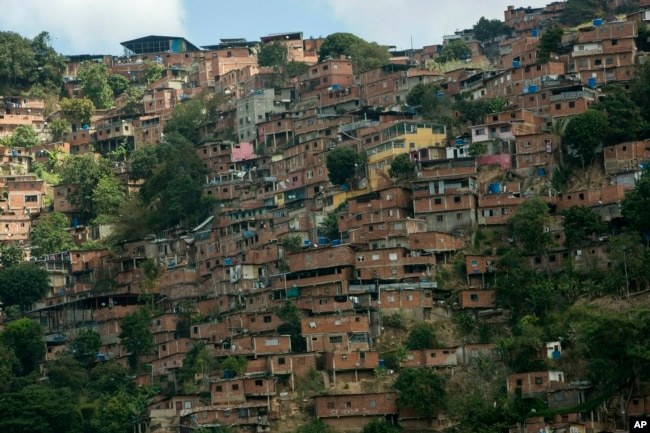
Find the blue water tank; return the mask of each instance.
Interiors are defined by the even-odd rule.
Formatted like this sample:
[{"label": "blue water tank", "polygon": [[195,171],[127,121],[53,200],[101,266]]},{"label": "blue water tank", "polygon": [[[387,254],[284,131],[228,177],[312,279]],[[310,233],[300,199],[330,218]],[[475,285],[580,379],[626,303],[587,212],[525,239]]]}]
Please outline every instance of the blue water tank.
[{"label": "blue water tank", "polygon": [[332,240],[331,245],[334,246],[339,246],[341,243],[341,241],[339,240]]},{"label": "blue water tank", "polygon": [[311,245],[311,241],[309,240],[304,240],[304,246],[307,247]]},{"label": "blue water tank", "polygon": [[226,266],[230,266],[232,264],[232,260],[230,258],[226,258],[225,260],[225,264]]},{"label": "blue water tank", "polygon": [[524,87],[523,90],[523,94],[528,94],[529,92],[529,87]]},{"label": "blue water tank", "polygon": [[588,86],[591,88],[595,88],[597,85],[597,81],[595,77],[592,77],[588,79]]},{"label": "blue water tank", "polygon": [[539,30],[535,29],[533,30],[532,31],[532,36],[534,37],[538,37],[539,35]]},{"label": "blue water tank", "polygon": [[385,368],[385,360],[383,359],[379,359],[379,368]]},{"label": "blue water tank", "polygon": [[458,146],[460,146],[464,144],[465,144],[465,140],[462,138],[456,138],[455,140],[455,144]]},{"label": "blue water tank", "polygon": [[440,100],[444,98],[445,96],[446,95],[442,92],[438,92],[437,94],[437,98]]},{"label": "blue water tank", "polygon": [[245,238],[246,236],[248,238],[252,236],[252,232],[247,230],[245,233]]},{"label": "blue water tank", "polygon": [[597,27],[599,27],[603,25],[603,19],[594,19],[593,21],[593,25]]},{"label": "blue water tank", "polygon": [[346,184],[342,184],[344,185],[341,185],[340,189],[342,190],[340,191],[348,191],[348,185]]},{"label": "blue water tank", "polygon": [[528,87],[530,93],[534,93],[537,92],[538,88],[538,86],[536,85],[531,85],[530,87],[529,85],[529,89]]},{"label": "blue water tank", "polygon": [[224,372],[224,378],[229,379],[233,377],[231,370],[227,369],[225,369]]},{"label": "blue water tank", "polygon": [[559,359],[560,359],[561,353],[561,352],[556,350],[552,352],[552,359],[556,360]]},{"label": "blue water tank", "polygon": [[333,84],[332,86],[332,90],[336,90],[340,89],[340,85],[338,84]]},{"label": "blue water tank", "polygon": [[512,67],[514,68],[518,68],[520,65],[520,61],[516,60],[512,62]]},{"label": "blue water tank", "polygon": [[490,193],[500,193],[501,191],[501,185],[498,183],[492,183],[491,185],[490,183],[488,189]]},{"label": "blue water tank", "polygon": [[320,237],[318,240],[318,244],[321,245],[327,245],[328,243],[328,238],[326,237]]},{"label": "blue water tank", "polygon": [[545,170],[544,168],[540,168],[538,171],[539,176],[545,176]]}]

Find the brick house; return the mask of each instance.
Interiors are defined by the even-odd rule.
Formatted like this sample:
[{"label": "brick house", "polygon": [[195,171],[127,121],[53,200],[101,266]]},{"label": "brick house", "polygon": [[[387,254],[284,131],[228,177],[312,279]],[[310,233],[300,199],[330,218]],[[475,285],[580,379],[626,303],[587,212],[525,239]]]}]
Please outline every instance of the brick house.
[{"label": "brick house", "polygon": [[507,377],[507,391],[510,396],[520,391],[523,397],[529,397],[540,394],[540,395],[548,391],[558,389],[565,388],[564,381],[564,373],[560,371],[542,371],[535,372],[512,374]]},{"label": "brick house", "polygon": [[387,393],[335,395],[318,396],[314,397],[315,407],[315,416],[336,429],[361,429],[369,421],[374,417],[391,417],[397,415],[396,393],[389,392]]}]

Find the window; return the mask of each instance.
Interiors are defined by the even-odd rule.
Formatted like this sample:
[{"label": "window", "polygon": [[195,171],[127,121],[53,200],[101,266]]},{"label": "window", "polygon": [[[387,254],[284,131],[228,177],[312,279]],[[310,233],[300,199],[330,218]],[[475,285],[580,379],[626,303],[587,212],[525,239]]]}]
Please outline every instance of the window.
[{"label": "window", "polygon": [[235,391],[239,389],[238,384],[232,384],[232,390]]},{"label": "window", "polygon": [[335,409],[335,405],[334,402],[327,402],[327,408],[330,409]]},{"label": "window", "polygon": [[542,377],[535,377],[535,384],[541,385],[543,382],[543,381]]},{"label": "window", "polygon": [[222,392],[222,387],[221,385],[217,385],[216,387],[216,391],[218,392]]},{"label": "window", "polygon": [[478,301],[479,299],[479,295],[477,294],[470,294],[470,299],[473,301]]},{"label": "window", "polygon": [[370,400],[368,403],[368,407],[375,407],[376,405],[376,400]]},{"label": "window", "polygon": [[462,220],[463,218],[463,213],[457,213],[456,216],[457,220]]},{"label": "window", "polygon": [[602,59],[596,59],[594,62],[595,65],[598,66],[602,65]]},{"label": "window", "polygon": [[277,339],[266,339],[266,346],[275,346],[279,345],[279,340]]},{"label": "window", "polygon": [[560,110],[562,106],[561,103],[557,103],[556,102],[555,107],[556,110]]},{"label": "window", "polygon": [[517,379],[516,381],[516,385],[518,386],[522,386],[523,384],[523,383],[522,379]]},{"label": "window", "polygon": [[38,201],[38,199],[36,195],[27,195],[29,196],[25,196],[25,202],[28,203],[34,203]]},{"label": "window", "polygon": [[431,352],[430,355],[431,358],[435,358],[436,357],[436,353],[435,352]]},{"label": "window", "polygon": [[459,196],[455,196],[454,199],[454,203],[461,203],[461,197]]},{"label": "window", "polygon": [[351,402],[348,401],[344,403],[344,407],[347,408],[351,408],[352,406],[351,407]]},{"label": "window", "polygon": [[571,101],[568,103],[568,107],[571,108],[575,108],[575,101]]},{"label": "window", "polygon": [[333,336],[329,337],[329,342],[332,343],[342,343],[342,336]]},{"label": "window", "polygon": [[436,217],[436,221],[439,222],[443,222],[444,220],[444,216],[442,215],[437,215]]},{"label": "window", "polygon": [[256,379],[255,381],[255,385],[256,387],[260,387],[263,386],[263,380],[261,379]]},{"label": "window", "polygon": [[434,204],[436,205],[440,205],[442,203],[442,199],[440,198],[435,198],[434,200]]},{"label": "window", "polygon": [[263,321],[264,323],[268,323],[272,322],[272,316],[268,315],[263,317]]},{"label": "window", "polygon": [[280,358],[278,358],[278,365],[285,365],[286,363],[286,358],[282,357]]}]

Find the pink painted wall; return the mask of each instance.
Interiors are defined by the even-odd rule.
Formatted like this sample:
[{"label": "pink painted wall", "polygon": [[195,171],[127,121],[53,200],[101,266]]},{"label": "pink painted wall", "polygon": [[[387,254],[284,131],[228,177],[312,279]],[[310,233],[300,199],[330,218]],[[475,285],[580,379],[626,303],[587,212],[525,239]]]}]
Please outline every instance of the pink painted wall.
[{"label": "pink painted wall", "polygon": [[232,158],[233,162],[237,162],[245,160],[253,159],[253,147],[252,143],[248,142],[241,142],[235,145],[232,149]]}]

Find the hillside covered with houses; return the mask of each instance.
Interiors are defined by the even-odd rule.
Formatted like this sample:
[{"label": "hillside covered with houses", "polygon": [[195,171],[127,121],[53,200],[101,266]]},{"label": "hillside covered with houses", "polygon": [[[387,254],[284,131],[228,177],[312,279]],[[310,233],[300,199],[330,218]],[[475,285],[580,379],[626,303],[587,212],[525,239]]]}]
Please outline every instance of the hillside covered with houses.
[{"label": "hillside covered with houses", "polygon": [[262,36],[258,42],[235,38],[199,48],[180,36],[151,35],[123,42],[124,55],[60,55],[48,48],[46,32],[31,40],[0,31],[0,57],[13,67],[0,68],[0,431],[72,432],[362,432],[426,431],[536,433],[540,431],[582,433],[629,431],[629,417],[650,414],[650,319],[650,176],[647,169],[650,158],[650,0],[565,1],[538,8],[509,6],[500,21],[482,19],[472,28],[446,35],[442,44],[397,51],[344,32],[310,39],[298,32]]}]

